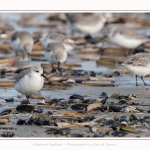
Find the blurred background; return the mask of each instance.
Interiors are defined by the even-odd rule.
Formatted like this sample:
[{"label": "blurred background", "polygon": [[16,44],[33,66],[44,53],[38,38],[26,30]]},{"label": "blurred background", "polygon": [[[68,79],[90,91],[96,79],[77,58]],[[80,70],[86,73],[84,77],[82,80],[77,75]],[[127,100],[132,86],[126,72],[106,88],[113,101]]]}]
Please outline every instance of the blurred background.
[{"label": "blurred background", "polygon": [[[85,12],[85,13],[33,13],[26,12],[22,13],[0,13],[0,20],[1,21],[0,28],[0,66],[1,70],[5,68],[9,70],[15,69],[17,68],[9,68],[12,67],[23,67],[27,64],[18,64],[11,46],[10,41],[11,35],[16,31],[25,31],[30,32],[35,40],[38,38],[39,34],[44,32],[53,33],[58,33],[62,34],[71,39],[75,41],[76,45],[73,50],[68,53],[68,57],[66,63],[61,66],[62,68],[67,69],[83,71],[84,73],[89,71],[94,73],[101,77],[116,77],[117,79],[115,83],[118,85],[134,85],[135,80],[129,80],[134,77],[127,70],[120,65],[129,55],[132,55],[138,52],[149,52],[150,48],[150,44],[145,42],[143,47],[130,48],[121,46],[113,42],[108,39],[108,35],[113,27],[117,28],[121,28],[122,32],[126,27],[133,31],[133,35],[129,33],[133,39],[136,37],[135,32],[139,35],[144,38],[150,38],[150,14],[148,13],[97,13],[101,16],[100,19],[101,26],[100,29],[96,30],[97,26],[93,26],[99,21],[99,17],[92,16],[96,13]],[[32,50],[31,55],[32,64],[40,64],[44,68],[46,73],[47,66],[43,66],[46,64],[49,64],[44,57],[44,53],[45,49],[40,42],[39,42],[34,45]],[[122,74],[126,74],[126,76],[119,76]],[[92,26],[93,31],[89,28]]]}]

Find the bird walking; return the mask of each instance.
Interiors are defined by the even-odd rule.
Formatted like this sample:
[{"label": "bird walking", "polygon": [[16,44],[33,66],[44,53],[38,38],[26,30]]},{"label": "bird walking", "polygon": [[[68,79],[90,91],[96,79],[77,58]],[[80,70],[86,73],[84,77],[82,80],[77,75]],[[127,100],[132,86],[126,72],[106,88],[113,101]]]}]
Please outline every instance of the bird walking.
[{"label": "bird walking", "polygon": [[43,32],[45,33],[41,33],[39,36],[39,40],[46,50],[48,43],[55,42],[61,42],[64,46],[67,52],[69,52],[74,49],[76,42],[71,39],[67,38],[65,35],[57,33],[51,33]]},{"label": "bird walking", "polygon": [[45,53],[45,57],[47,61],[51,63],[52,67],[52,69],[56,69],[54,68],[54,64],[57,64],[58,68],[59,71],[60,69],[60,64],[65,62],[67,58],[67,54],[66,50],[64,46],[61,42],[51,42],[53,43],[49,43],[47,46]]},{"label": "bird walking", "polygon": [[11,40],[11,45],[16,54],[17,57],[18,55],[18,53],[21,52],[22,54],[22,58],[25,58],[27,55],[29,59],[30,55],[30,53],[31,53],[34,42],[33,38],[30,33],[26,32],[22,31],[24,32],[20,32],[18,31],[16,32],[13,34],[12,33]]},{"label": "bird walking", "polygon": [[136,86],[138,86],[137,79],[137,77],[140,77],[143,82],[145,86],[147,85],[144,80],[143,78],[148,75],[150,75],[150,53],[138,53],[134,55],[129,58],[123,63],[121,64],[131,72],[135,74],[136,80]]}]

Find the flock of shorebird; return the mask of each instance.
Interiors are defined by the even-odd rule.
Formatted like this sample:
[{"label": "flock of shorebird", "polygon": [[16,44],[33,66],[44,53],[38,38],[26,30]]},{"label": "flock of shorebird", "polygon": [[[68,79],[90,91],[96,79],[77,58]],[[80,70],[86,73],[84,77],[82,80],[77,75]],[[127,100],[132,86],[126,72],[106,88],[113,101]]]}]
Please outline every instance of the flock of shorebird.
[{"label": "flock of shorebird", "polygon": [[[141,45],[145,43],[150,42],[150,39],[144,36],[139,34],[132,29],[125,28],[124,26],[110,26],[107,24],[107,20],[103,14],[99,13],[68,13],[66,14],[68,26],[70,27],[71,31],[79,31],[87,35],[91,35],[96,33],[101,32],[106,36],[111,43],[115,44],[127,49],[134,49]],[[57,64],[59,69],[61,63],[64,63],[67,59],[67,53],[72,50],[73,50],[76,43],[74,40],[70,39],[65,36],[61,34],[55,33],[48,33],[46,32],[39,35],[38,39],[41,43],[45,49],[45,57],[48,62],[52,65],[52,68],[54,68],[54,64]],[[48,78],[43,74],[43,70],[41,66],[36,66],[29,69],[22,71],[17,77],[15,83],[15,89],[26,96],[29,101],[29,96],[42,89],[44,82],[44,78]],[[146,84],[143,78],[150,74],[150,53],[140,53],[133,55],[122,64],[125,67],[130,71],[135,74],[136,78],[136,86],[138,85],[137,81],[137,77],[141,77],[142,80],[145,86]],[[26,32],[15,32],[11,38],[11,45],[17,56],[20,51],[22,53],[23,59],[27,55],[29,58],[33,46],[35,42],[32,37],[30,33]]]}]

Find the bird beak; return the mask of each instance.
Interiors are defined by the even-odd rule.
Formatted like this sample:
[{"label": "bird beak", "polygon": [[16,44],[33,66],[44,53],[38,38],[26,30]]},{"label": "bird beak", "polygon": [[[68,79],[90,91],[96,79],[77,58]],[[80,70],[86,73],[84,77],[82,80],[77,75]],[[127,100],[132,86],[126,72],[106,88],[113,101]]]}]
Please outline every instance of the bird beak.
[{"label": "bird beak", "polygon": [[40,75],[42,76],[47,80],[49,79],[43,74]]}]

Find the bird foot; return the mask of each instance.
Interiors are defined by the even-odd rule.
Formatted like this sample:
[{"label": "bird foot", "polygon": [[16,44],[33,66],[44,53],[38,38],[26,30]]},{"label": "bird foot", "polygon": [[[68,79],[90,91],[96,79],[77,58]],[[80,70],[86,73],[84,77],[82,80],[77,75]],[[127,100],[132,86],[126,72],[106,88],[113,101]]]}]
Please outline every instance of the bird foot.
[{"label": "bird foot", "polygon": [[54,67],[51,71],[51,73],[53,73],[57,72],[57,71]]},{"label": "bird foot", "polygon": [[23,100],[21,102],[22,106],[24,104],[30,104],[30,101],[27,99]]}]

